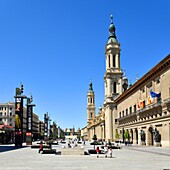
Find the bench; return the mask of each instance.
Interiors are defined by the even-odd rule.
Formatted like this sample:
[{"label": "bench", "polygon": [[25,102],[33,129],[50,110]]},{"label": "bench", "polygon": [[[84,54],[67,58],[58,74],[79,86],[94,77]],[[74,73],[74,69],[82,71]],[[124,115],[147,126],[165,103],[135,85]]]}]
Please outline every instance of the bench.
[{"label": "bench", "polygon": [[56,149],[46,149],[44,150],[43,150],[42,154],[56,154]]},{"label": "bench", "polygon": [[[32,145],[31,148],[32,148],[35,149],[33,148],[39,149],[40,147],[40,145]],[[50,148],[49,145],[43,145],[43,148]]]}]

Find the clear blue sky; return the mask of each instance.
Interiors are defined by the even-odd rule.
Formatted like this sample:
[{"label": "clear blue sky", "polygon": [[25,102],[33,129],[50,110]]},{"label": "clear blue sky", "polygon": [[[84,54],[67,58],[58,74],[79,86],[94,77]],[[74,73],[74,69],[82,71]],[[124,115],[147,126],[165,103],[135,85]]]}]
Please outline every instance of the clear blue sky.
[{"label": "clear blue sky", "polygon": [[170,53],[170,0],[144,0],[140,1],[132,0],[84,0],[26,0],[2,0],[0,3],[0,75],[1,79],[0,84],[0,102],[3,103],[10,101],[14,101],[15,88],[20,86],[21,81],[24,85],[25,91],[23,93],[29,96],[32,92],[36,106],[34,112],[39,115],[42,121],[44,113],[49,112],[51,118],[57,122],[62,128],[70,127],[81,128],[86,125],[86,119],[87,93],[90,81],[92,80],[95,93],[96,109],[98,113],[98,107],[103,104],[104,98],[104,87],[105,59],[105,45],[109,34],[108,30],[110,23],[110,16],[112,13],[116,31],[117,38],[121,45],[121,68],[126,70],[126,75],[134,84],[137,73],[141,77],[160,61]]}]

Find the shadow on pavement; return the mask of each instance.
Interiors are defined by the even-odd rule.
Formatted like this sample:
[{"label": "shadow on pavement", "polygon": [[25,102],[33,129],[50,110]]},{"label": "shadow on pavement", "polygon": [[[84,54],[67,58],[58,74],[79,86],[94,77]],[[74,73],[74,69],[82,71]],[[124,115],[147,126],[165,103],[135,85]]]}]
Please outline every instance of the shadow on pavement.
[{"label": "shadow on pavement", "polygon": [[6,146],[8,145],[0,145],[0,153],[14,150],[21,149],[27,147],[29,146],[16,147],[12,145]]}]

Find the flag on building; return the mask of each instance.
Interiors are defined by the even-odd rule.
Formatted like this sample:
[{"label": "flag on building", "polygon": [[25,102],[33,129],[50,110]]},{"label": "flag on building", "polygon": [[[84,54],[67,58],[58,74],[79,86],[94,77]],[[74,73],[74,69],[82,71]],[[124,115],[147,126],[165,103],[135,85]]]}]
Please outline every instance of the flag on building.
[{"label": "flag on building", "polygon": [[145,107],[145,101],[140,100],[140,107],[143,108]]},{"label": "flag on building", "polygon": [[160,98],[161,94],[160,92],[159,94],[152,91],[151,90],[150,95],[152,98],[157,98],[155,97]]},{"label": "flag on building", "polygon": [[153,98],[150,96],[148,96],[147,100],[147,104],[152,104],[153,102]]},{"label": "flag on building", "polygon": [[137,98],[137,108],[140,109],[140,104]]}]

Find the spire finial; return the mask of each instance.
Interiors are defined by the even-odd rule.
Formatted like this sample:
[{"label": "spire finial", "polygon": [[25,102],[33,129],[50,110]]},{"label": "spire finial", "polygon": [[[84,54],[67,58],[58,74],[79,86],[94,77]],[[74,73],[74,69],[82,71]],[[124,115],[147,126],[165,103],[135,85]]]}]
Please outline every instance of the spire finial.
[{"label": "spire finial", "polygon": [[113,16],[111,14],[110,19],[111,17],[111,24],[113,24]]},{"label": "spire finial", "polygon": [[89,87],[89,91],[93,91],[93,86],[92,88],[93,84],[92,86],[92,81],[90,81]]},{"label": "spire finial", "polygon": [[138,81],[139,80],[138,76],[138,72],[136,75],[136,81]]},{"label": "spire finial", "polygon": [[113,22],[113,16],[111,15],[110,17],[111,21],[109,29],[109,32],[108,43],[114,42],[118,42],[117,41],[115,33],[115,29],[116,30],[114,25]]},{"label": "spire finial", "polygon": [[124,77],[126,77],[126,70],[124,68]]}]

